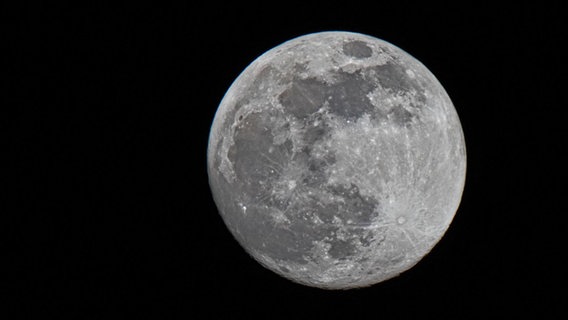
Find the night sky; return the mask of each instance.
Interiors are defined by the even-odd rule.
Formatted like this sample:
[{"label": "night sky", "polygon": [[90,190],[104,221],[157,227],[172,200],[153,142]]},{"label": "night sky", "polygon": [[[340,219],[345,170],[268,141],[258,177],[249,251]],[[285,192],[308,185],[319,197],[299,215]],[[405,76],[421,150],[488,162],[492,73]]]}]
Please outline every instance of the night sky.
[{"label": "night sky", "polygon": [[[555,290],[566,286],[566,205],[564,199],[567,163],[562,155],[566,146],[565,53],[568,25],[560,7],[539,5],[485,6],[413,4],[367,5],[355,2],[315,5],[265,2],[264,6],[244,6],[238,1],[231,5],[190,4],[171,6],[117,5],[71,6],[44,4],[2,8],[4,58],[1,124],[7,143],[3,143],[4,181],[9,193],[4,225],[16,232],[8,243],[15,253],[6,263],[15,270],[7,276],[16,283],[10,296],[26,306],[15,310],[24,317],[35,312],[49,317],[68,316],[91,319],[138,314],[192,319],[259,318],[356,319],[364,316],[378,319],[453,318],[532,315],[551,319],[566,313],[566,294]],[[467,178],[461,205],[445,237],[418,265],[396,278],[368,288],[346,291],[327,291],[295,284],[265,269],[245,253],[226,228],[214,204],[207,181],[206,152],[209,131],[217,106],[234,79],[259,55],[289,39],[309,33],[333,30],[360,32],[394,43],[426,65],[447,90],[461,119],[467,147]]]}]

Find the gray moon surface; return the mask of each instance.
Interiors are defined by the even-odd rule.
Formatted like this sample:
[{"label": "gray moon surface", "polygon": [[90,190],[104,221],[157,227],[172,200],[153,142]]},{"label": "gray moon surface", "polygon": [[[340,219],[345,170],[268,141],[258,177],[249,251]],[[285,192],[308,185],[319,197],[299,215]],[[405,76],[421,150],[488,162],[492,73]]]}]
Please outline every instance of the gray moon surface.
[{"label": "gray moon surface", "polygon": [[399,48],[385,41],[366,35],[348,32],[321,32],[298,37],[273,48],[255,60],[238,76],[221,101],[211,128],[207,156],[209,181],[215,203],[228,229],[247,252],[265,267],[297,283],[325,289],[347,289],[372,285],[396,276],[416,265],[440,240],[448,228],[459,206],[465,182],[466,156],[464,137],[457,113],[447,93],[432,73],[420,62]]}]

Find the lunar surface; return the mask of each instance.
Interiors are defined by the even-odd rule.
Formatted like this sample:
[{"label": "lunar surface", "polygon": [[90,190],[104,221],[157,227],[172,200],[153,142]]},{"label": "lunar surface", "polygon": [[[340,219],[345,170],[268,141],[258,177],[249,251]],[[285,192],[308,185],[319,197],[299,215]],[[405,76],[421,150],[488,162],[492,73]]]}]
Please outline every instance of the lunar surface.
[{"label": "lunar surface", "polygon": [[450,98],[433,74],[416,59],[392,44],[370,36],[346,32],[322,32],[293,39],[266,52],[245,69],[228,90],[217,111],[211,128],[208,150],[208,174],[213,197],[226,226],[246,251],[265,267],[286,278],[305,285],[328,289],[346,289],[371,285],[396,276],[418,263],[439,241],[449,226],[459,205],[465,181],[466,157],[464,138],[459,119]]}]

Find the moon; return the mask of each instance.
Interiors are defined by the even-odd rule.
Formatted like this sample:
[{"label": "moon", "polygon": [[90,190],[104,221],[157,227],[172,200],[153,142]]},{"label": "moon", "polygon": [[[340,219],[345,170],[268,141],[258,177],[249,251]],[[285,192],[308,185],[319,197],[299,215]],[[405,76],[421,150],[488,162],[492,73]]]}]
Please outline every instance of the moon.
[{"label": "moon", "polygon": [[209,181],[214,201],[227,227],[243,248],[261,264],[279,275],[301,284],[326,289],[346,289],[369,286],[394,277],[411,268],[430,252],[447,230],[459,206],[465,182],[466,156],[464,137],[457,113],[447,93],[432,73],[420,62],[399,48],[385,41],[366,35],[348,32],[321,32],[298,37],[269,50],[249,65],[232,84],[219,105],[210,132],[207,158]]}]

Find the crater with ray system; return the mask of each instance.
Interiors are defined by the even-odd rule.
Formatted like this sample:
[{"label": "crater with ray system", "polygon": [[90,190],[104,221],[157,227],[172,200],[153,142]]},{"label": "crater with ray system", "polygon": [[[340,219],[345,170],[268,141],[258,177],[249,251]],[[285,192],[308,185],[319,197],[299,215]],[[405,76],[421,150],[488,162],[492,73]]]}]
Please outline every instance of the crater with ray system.
[{"label": "crater with ray system", "polygon": [[365,35],[347,32],[322,32],[293,39],[263,54],[244,70],[228,90],[219,107],[212,125],[208,149],[208,172],[213,197],[226,226],[246,251],[268,269],[297,283],[327,289],[346,289],[372,285],[396,276],[418,263],[439,241],[449,226],[460,202],[465,178],[466,158],[463,134],[455,108],[440,83],[419,61],[390,43]]}]

